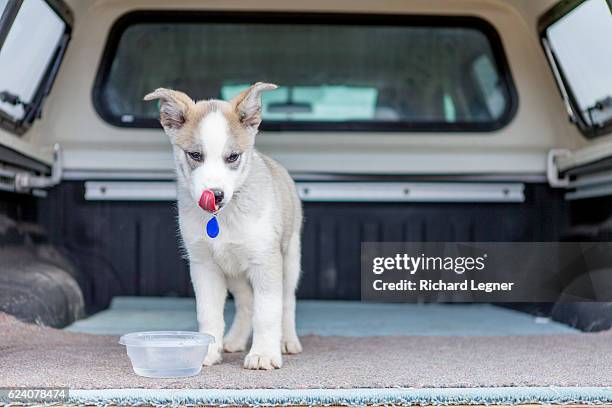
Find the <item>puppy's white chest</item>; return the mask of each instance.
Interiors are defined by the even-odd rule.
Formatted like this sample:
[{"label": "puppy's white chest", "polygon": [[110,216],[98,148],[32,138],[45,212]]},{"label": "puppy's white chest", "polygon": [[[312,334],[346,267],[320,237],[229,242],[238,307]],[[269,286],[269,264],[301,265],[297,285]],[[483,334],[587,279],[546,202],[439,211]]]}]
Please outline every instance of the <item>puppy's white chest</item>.
[{"label": "puppy's white chest", "polygon": [[229,223],[220,222],[220,228],[219,235],[213,239],[207,237],[207,243],[211,249],[215,261],[223,270],[228,275],[233,275],[242,273],[248,269],[250,264],[257,261],[257,258],[262,256],[268,251],[271,244],[269,226],[266,228],[264,220],[251,220],[238,223],[233,222]]},{"label": "puppy's white chest", "polygon": [[[263,226],[261,222],[256,221],[252,222],[247,222],[240,224],[233,223],[229,226],[222,223],[218,238],[210,240],[211,245],[216,248],[222,249],[227,246],[232,247],[237,246],[249,251],[262,249],[260,248],[266,245],[269,240],[269,231]],[[272,228],[268,226],[267,228]]]}]

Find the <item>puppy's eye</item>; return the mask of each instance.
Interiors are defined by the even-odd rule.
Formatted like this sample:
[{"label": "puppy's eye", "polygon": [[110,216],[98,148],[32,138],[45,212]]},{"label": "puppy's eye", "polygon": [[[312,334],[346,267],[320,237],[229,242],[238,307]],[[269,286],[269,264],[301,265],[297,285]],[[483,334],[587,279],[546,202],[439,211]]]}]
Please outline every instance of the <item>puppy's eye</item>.
[{"label": "puppy's eye", "polygon": [[232,152],[228,157],[227,155],[226,162],[229,163],[233,163],[237,161],[240,157],[240,153],[234,152]]},{"label": "puppy's eye", "polygon": [[203,157],[201,153],[196,151],[188,151],[190,152],[186,152],[186,155],[193,160],[197,162],[201,162],[203,159]]}]

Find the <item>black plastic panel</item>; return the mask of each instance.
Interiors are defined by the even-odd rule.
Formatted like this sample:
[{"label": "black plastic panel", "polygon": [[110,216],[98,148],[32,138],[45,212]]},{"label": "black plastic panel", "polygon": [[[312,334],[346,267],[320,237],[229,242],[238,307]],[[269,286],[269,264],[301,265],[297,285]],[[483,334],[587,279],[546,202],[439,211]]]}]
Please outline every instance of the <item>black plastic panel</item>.
[{"label": "black plastic panel", "polygon": [[[546,185],[528,184],[526,188],[526,202],[509,204],[477,203],[456,204],[420,203],[306,203],[303,242],[303,274],[298,297],[313,299],[358,299],[360,295],[360,243],[366,241],[557,241],[568,226],[567,210],[561,191],[549,189]],[[84,294],[91,311],[105,307],[114,295],[165,296],[193,296],[187,267],[179,251],[175,204],[170,202],[85,202],[83,182],[67,182],[50,192],[49,198],[41,201],[41,218],[47,226],[52,241],[66,248],[87,278]]]}]

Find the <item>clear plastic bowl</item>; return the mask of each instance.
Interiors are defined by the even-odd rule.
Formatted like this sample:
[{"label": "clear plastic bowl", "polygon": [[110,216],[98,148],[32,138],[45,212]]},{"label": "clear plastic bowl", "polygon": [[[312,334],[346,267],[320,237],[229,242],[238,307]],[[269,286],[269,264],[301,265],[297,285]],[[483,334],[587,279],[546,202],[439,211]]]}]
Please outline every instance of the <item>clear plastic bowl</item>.
[{"label": "clear plastic bowl", "polygon": [[193,376],[199,374],[205,357],[208,351],[209,344],[214,343],[214,337],[205,333],[178,331],[153,331],[131,333],[121,336],[119,343],[125,345],[135,373],[140,376],[156,378],[172,378]]}]

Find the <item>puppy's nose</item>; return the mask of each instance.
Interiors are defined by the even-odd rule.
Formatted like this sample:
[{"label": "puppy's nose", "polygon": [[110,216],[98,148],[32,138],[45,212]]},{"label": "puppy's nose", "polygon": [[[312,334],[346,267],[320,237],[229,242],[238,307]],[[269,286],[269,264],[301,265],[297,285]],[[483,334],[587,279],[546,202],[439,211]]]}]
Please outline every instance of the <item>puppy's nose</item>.
[{"label": "puppy's nose", "polygon": [[213,192],[215,198],[215,202],[217,205],[221,203],[224,197],[224,193],[223,190],[214,188],[210,190]]}]

